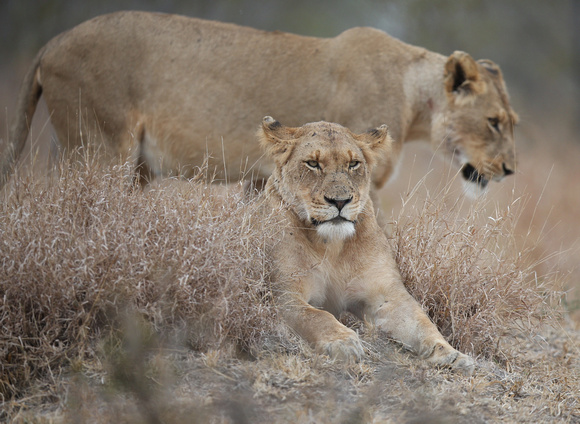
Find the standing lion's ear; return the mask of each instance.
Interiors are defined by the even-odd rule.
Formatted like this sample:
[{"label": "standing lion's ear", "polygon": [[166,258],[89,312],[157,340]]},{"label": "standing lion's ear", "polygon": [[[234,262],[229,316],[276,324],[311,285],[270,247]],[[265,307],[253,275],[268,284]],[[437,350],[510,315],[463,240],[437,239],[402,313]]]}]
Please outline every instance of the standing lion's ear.
[{"label": "standing lion's ear", "polygon": [[372,167],[380,158],[388,155],[392,148],[393,140],[389,134],[387,125],[381,125],[380,127],[374,128],[369,130],[363,134],[355,135],[355,138],[358,142],[367,163]]},{"label": "standing lion's ear", "polygon": [[288,157],[294,145],[295,135],[298,128],[288,127],[284,126],[270,116],[265,116],[262,121],[262,125],[258,132],[258,136],[262,147],[265,151],[267,155],[273,159],[279,165],[284,163]]},{"label": "standing lion's ear", "polygon": [[500,67],[494,62],[490,60],[486,59],[481,59],[477,61],[477,63],[483,66],[487,72],[488,72],[492,75],[497,76],[501,79],[502,75]]},{"label": "standing lion's ear", "polygon": [[447,93],[450,98],[464,98],[471,95],[480,94],[484,92],[486,88],[485,83],[480,77],[477,64],[473,58],[467,53],[460,51],[455,51],[448,59],[445,65],[445,88]]}]

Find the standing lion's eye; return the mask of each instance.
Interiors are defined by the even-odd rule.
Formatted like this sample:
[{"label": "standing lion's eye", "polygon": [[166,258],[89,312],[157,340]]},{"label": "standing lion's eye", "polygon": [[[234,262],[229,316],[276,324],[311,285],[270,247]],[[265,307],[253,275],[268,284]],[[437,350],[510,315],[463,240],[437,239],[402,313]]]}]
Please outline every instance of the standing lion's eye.
[{"label": "standing lion's eye", "polygon": [[304,163],[310,168],[315,170],[320,169],[320,166],[318,161],[314,160],[309,160]]},{"label": "standing lion's eye", "polygon": [[353,160],[349,162],[349,168],[350,170],[354,170],[358,168],[360,165],[360,161],[356,160]]},{"label": "standing lion's eye", "polygon": [[489,119],[488,117],[488,122],[493,129],[499,132],[500,131],[499,126],[499,118],[495,117],[490,117]]}]

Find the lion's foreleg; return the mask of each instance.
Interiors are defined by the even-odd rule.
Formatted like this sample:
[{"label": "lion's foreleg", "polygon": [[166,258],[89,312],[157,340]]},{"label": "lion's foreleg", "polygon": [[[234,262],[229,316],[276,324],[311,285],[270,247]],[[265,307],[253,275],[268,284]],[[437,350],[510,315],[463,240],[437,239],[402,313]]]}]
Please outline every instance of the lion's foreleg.
[{"label": "lion's foreleg", "polygon": [[372,320],[379,329],[385,332],[390,336],[415,352],[420,357],[435,365],[448,366],[469,376],[474,371],[474,362],[472,358],[454,349],[443,337],[437,328],[423,311],[420,306],[401,284],[400,287],[394,287],[390,288],[384,302],[367,311],[366,316]]},{"label": "lion's foreleg", "polygon": [[293,296],[285,296],[285,303],[280,310],[286,323],[303,338],[313,346],[318,353],[329,355],[331,358],[345,361],[356,360],[360,360],[364,355],[364,350],[358,336],[353,330],[348,328],[342,324],[330,313],[324,310],[318,309],[312,306],[306,302]]}]

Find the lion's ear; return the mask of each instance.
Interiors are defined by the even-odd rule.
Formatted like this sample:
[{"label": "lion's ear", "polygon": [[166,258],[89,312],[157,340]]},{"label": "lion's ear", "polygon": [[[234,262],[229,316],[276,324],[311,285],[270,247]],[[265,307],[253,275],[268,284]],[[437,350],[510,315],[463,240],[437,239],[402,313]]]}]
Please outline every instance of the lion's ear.
[{"label": "lion's ear", "polygon": [[283,126],[280,122],[269,116],[265,116],[262,121],[262,125],[258,132],[258,136],[262,147],[268,156],[274,160],[277,164],[281,164],[285,162],[289,155],[294,145],[297,128]]},{"label": "lion's ear", "polygon": [[480,76],[477,64],[473,58],[467,53],[460,51],[455,51],[448,59],[445,66],[445,88],[449,98],[458,99],[483,93],[486,88],[485,83]]},{"label": "lion's ear", "polygon": [[495,76],[500,77],[498,78],[503,79],[500,67],[494,62],[490,60],[486,59],[481,59],[477,61],[477,63],[484,67],[487,72],[492,75]]},{"label": "lion's ear", "polygon": [[366,161],[371,167],[382,157],[386,155],[391,151],[393,140],[389,134],[387,125],[382,125],[379,127],[371,129],[364,133],[356,136],[355,137],[359,143]]}]

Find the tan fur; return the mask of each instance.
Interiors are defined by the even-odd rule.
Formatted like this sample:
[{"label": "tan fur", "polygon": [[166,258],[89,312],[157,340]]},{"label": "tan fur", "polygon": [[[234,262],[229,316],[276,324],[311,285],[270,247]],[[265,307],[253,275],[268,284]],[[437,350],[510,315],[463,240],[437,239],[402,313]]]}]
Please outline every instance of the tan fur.
[{"label": "tan fur", "polygon": [[[491,61],[475,62],[468,54],[457,52],[448,58],[401,42],[378,30],[367,28],[353,28],[333,38],[324,39],[277,32],[266,32],[239,26],[172,15],[138,12],[120,12],[94,18],[54,38],[39,53],[24,82],[7,145],[0,160],[0,185],[8,176],[24,145],[37,102],[42,92],[51,114],[51,120],[62,145],[70,148],[84,144],[104,144],[112,156],[133,160],[141,175],[146,178],[179,174],[190,176],[195,166],[202,164],[205,155],[210,154],[210,168],[216,168],[220,179],[267,178],[274,167],[253,143],[254,123],[269,112],[290,125],[321,120],[337,122],[356,131],[362,131],[387,121],[394,141],[391,154],[379,161],[373,176],[374,187],[381,188],[392,173],[405,141],[416,139],[430,140],[434,148],[452,158],[461,166],[470,163],[478,173],[463,173],[473,180],[499,179],[515,169],[512,127],[515,115],[511,109],[499,68]],[[502,117],[499,133],[489,127],[487,118]]]},{"label": "tan fur", "polygon": [[[285,127],[269,117],[265,117],[260,133],[262,145],[277,165],[266,185],[266,195],[272,208],[282,208],[291,226],[283,240],[274,250],[275,284],[279,291],[281,309],[286,322],[320,352],[345,360],[360,359],[365,352],[356,333],[334,318],[344,311],[350,311],[360,318],[372,323],[431,363],[450,367],[471,375],[475,361],[451,347],[404,287],[385,235],[378,226],[369,193],[372,167],[378,158],[392,154],[392,140],[388,135],[386,126],[358,135],[337,124],[318,122],[295,128]],[[344,225],[352,221],[354,233],[319,231],[322,225]]]}]

